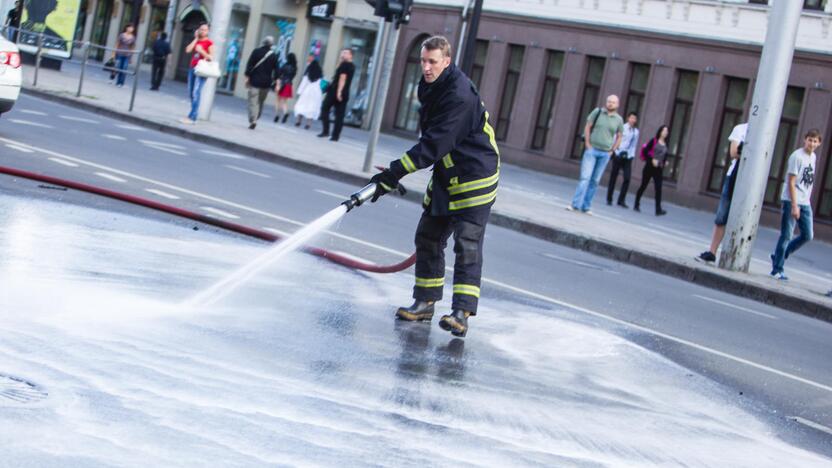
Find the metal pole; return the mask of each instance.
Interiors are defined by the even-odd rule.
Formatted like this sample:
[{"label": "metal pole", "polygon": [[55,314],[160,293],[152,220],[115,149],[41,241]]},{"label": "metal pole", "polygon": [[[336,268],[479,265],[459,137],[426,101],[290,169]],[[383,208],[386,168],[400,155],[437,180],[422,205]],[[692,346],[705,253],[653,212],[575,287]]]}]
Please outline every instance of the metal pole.
[{"label": "metal pole", "polygon": [[173,40],[173,30],[176,16],[178,10],[179,0],[171,0],[168,8],[165,23],[164,30],[167,34],[168,40],[172,42]]},{"label": "metal pole", "polygon": [[85,75],[85,71],[86,65],[88,61],[89,56],[91,47],[90,46],[90,42],[84,42],[84,53],[82,62],[81,67],[78,89],[75,97],[81,97],[83,83]]},{"label": "metal pole", "polygon": [[[382,51],[387,40],[388,32],[389,28],[386,27],[386,23],[383,18],[379,20],[379,25],[372,60],[372,68],[370,80],[371,85],[367,107],[367,112],[365,112],[365,117],[362,121],[362,130],[369,130],[371,126],[375,101],[377,97],[380,75],[379,68]],[[369,115],[370,119],[365,118]]]},{"label": "metal pole", "polygon": [[137,90],[139,78],[139,74],[141,63],[141,51],[140,53],[135,54],[137,59],[133,77],[133,84],[131,93],[131,97],[129,107],[129,112],[133,112],[135,98]]},{"label": "metal pole", "polygon": [[465,44],[465,48],[461,65],[461,69],[466,75],[470,76],[472,71],[475,57],[476,42],[481,14],[483,5],[483,0],[475,0],[475,5],[470,22],[470,26]]},{"label": "metal pole", "polygon": [[765,191],[794,52],[797,31],[802,11],[802,2],[790,0],[777,0],[772,5],[764,44],[751,106],[746,143],[738,166],[739,170],[727,227],[725,240],[720,257],[720,267],[734,271],[748,272],[753,244],[756,238]]},{"label": "metal pole", "polygon": [[389,25],[385,28],[388,37],[386,43],[380,70],[378,93],[374,103],[374,107],[372,115],[372,123],[363,168],[363,172],[370,172],[373,165],[373,158],[378,140],[385,105],[400,31],[397,25]]},{"label": "metal pole", "polygon": [[35,62],[35,70],[33,82],[33,87],[37,86],[39,71],[41,60],[43,45],[43,34],[42,32],[38,34],[37,48]]},{"label": "metal pole", "polygon": [[[214,44],[214,60],[219,61],[224,59],[232,7],[232,0],[216,0],[214,3],[214,14],[211,29],[210,36]],[[199,109],[198,118],[204,120],[210,119],[218,79],[208,78],[205,83],[202,90]],[[222,65],[220,61],[221,69]]]}]

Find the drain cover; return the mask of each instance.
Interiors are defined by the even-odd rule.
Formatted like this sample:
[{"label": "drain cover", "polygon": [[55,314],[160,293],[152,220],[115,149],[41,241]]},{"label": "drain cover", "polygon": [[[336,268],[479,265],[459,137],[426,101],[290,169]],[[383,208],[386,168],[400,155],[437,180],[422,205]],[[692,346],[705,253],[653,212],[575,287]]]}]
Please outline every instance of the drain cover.
[{"label": "drain cover", "polygon": [[46,398],[49,394],[38,385],[19,378],[0,374],[0,405],[5,404],[28,404],[38,402]]}]

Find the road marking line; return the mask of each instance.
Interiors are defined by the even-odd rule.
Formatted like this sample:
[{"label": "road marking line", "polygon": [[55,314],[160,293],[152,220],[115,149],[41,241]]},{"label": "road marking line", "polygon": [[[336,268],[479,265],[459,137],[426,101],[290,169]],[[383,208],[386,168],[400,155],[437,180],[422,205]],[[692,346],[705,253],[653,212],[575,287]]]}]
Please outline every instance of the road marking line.
[{"label": "road marking line", "polygon": [[47,159],[49,160],[59,164],[70,167],[79,167],[79,164],[78,164],[58,158],[51,157]]},{"label": "road marking line", "polygon": [[271,176],[267,174],[254,171],[239,167],[232,165],[225,165],[227,168],[240,172],[264,178],[272,178]]},{"label": "road marking line", "polygon": [[787,418],[796,422],[804,425],[827,434],[832,435],[832,428],[823,425],[807,419],[797,416],[792,416]]},{"label": "road marking line", "polygon": [[64,115],[59,115],[59,118],[72,121],[87,123],[95,124],[99,124],[100,122],[95,120],[79,117],[70,116]]},{"label": "road marking line", "polygon": [[213,155],[225,157],[238,160],[245,159],[245,157],[241,155],[230,153],[212,150],[204,149],[199,150],[203,153]]},{"label": "road marking line", "polygon": [[184,156],[188,154],[186,152],[162,146],[158,146],[145,143],[143,144],[149,148],[151,148],[155,150],[166,152],[177,155]]},{"label": "road marking line", "polygon": [[136,126],[127,124],[117,124],[114,126],[127,130],[138,131],[142,132],[146,131],[146,129],[141,127]]},{"label": "road marking line", "polygon": [[26,109],[19,109],[19,112],[32,115],[43,116],[48,115],[44,112]]},{"label": "road marking line", "polygon": [[231,213],[216,208],[210,207],[201,207],[201,209],[210,213],[220,216],[232,219],[239,219],[240,217]]},{"label": "road marking line", "polygon": [[580,266],[614,274],[620,274],[620,272],[613,270],[603,266],[584,262],[563,257],[554,254],[548,253],[542,253],[541,255],[545,257],[564,262]]},{"label": "road marking line", "polygon": [[742,311],[775,320],[779,319],[774,316],[748,308],[740,306],[719,300],[705,296],[694,294],[692,296],[711,302],[736,309]]},{"label": "road marking line", "polygon": [[342,201],[349,199],[350,197],[327,191],[318,189],[314,189],[315,192],[338,199]]},{"label": "road marking line", "polygon": [[123,183],[128,181],[125,180],[125,179],[115,176],[114,175],[102,172],[95,172],[95,175],[97,175],[103,178],[117,182]]},{"label": "road marking line", "polygon": [[109,139],[122,141],[127,139],[123,136],[111,134],[102,134],[101,136]]},{"label": "road marking line", "polygon": [[34,151],[28,148],[21,147],[14,144],[6,144],[5,146],[11,149],[26,153],[33,153]]},{"label": "road marking line", "polygon": [[166,192],[160,190],[154,189],[145,189],[147,192],[160,196],[164,198],[175,200],[176,199],[180,199],[180,197],[176,195],[170,194]]},{"label": "road marking line", "polygon": [[181,150],[186,150],[186,147],[184,146],[168,143],[161,142],[150,140],[139,139],[138,141],[146,145],[164,147]]},{"label": "road marking line", "polygon": [[[827,385],[817,382],[761,364],[684,339],[602,313],[541,294],[487,278],[482,278],[482,282],[491,284],[498,287],[562,307],[570,309],[626,327],[641,331],[680,344],[741,364],[832,393],[832,386]],[[244,211],[296,225],[302,226],[306,224],[288,218],[258,209],[152,179],[56,152],[0,137],[0,141],[19,145],[42,153],[59,157],[92,167],[106,170],[172,190],[205,199]],[[331,235],[401,257],[409,257],[409,254],[335,232],[327,231]],[[451,266],[445,269],[452,271]]]},{"label": "road marking line", "polygon": [[54,127],[50,125],[18,119],[9,119],[9,121],[15,123],[23,125],[27,125],[36,127],[53,129]]},{"label": "road marking line", "polygon": [[290,236],[290,234],[284,231],[269,227],[263,227],[262,229],[282,237],[286,237]]}]

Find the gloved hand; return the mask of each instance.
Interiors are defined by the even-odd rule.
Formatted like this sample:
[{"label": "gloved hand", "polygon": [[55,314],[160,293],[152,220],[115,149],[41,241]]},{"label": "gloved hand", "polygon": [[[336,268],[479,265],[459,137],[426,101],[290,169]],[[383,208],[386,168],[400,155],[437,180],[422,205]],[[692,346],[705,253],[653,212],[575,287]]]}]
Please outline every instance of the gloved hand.
[{"label": "gloved hand", "polygon": [[378,186],[370,202],[375,202],[382,196],[394,190],[398,189],[401,193],[403,188],[400,186],[398,178],[388,169],[385,169],[375,175],[370,179],[370,183],[374,183]]}]

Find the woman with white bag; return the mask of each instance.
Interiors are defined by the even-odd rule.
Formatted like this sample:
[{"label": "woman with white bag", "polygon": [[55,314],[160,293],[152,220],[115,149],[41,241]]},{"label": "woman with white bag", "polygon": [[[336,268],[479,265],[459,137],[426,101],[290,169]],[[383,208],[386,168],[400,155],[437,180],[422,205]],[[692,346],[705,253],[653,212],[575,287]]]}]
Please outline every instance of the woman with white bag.
[{"label": "woman with white bag", "polygon": [[186,53],[193,53],[188,74],[188,88],[191,101],[191,107],[190,112],[187,118],[183,118],[182,122],[188,124],[195,124],[197,119],[201,93],[202,89],[207,78],[218,78],[220,74],[218,62],[214,62],[214,47],[213,43],[209,38],[209,27],[207,23],[202,23],[195,32],[194,40],[185,48]]},{"label": "woman with white bag", "polygon": [[310,56],[312,60],[309,64],[298,89],[298,99],[293,110],[297,118],[295,126],[299,127],[301,125],[303,118],[307,119],[305,129],[309,129],[312,121],[317,120],[319,116],[323,99],[323,95],[320,81],[322,77],[322,70],[317,60]]}]

